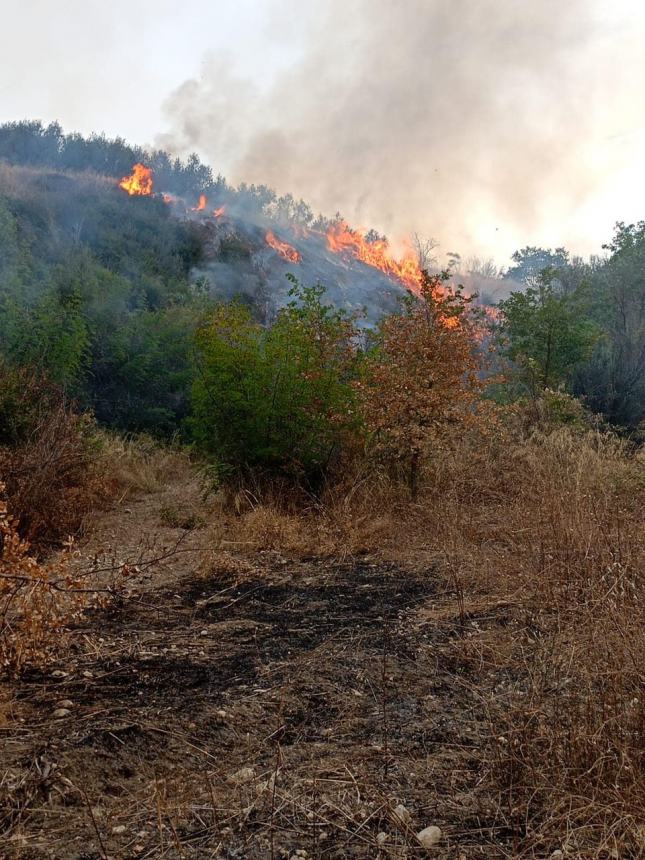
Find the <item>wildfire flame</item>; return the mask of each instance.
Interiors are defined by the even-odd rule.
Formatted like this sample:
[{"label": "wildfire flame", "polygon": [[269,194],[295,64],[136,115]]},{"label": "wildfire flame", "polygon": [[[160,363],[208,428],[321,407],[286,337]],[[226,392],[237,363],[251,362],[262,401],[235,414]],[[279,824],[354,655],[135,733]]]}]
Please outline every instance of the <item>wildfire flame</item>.
[{"label": "wildfire flame", "polygon": [[198,203],[196,207],[191,207],[191,211],[201,211],[205,210],[207,203],[207,198],[205,194],[200,194]]},{"label": "wildfire flame", "polygon": [[152,194],[153,186],[152,170],[139,162],[133,166],[131,175],[122,178],[119,183],[119,187],[126,191],[129,195],[136,196],[148,196]]},{"label": "wildfire flame", "polygon": [[291,246],[286,243],[279,240],[271,230],[268,230],[265,237],[267,244],[275,250],[285,259],[294,263],[299,263],[301,259],[300,253]]},{"label": "wildfire flame", "polygon": [[386,240],[368,241],[360,231],[351,229],[346,222],[340,222],[329,227],[326,235],[328,248],[332,251],[339,254],[348,253],[362,262],[400,280],[411,291],[419,295],[423,282],[423,274],[415,254],[411,248],[407,250],[402,258],[397,260],[393,255]]},{"label": "wildfire flame", "polygon": [[224,215],[225,211],[225,205],[222,205],[222,206],[214,210],[213,211],[213,217],[218,218],[222,217]]}]

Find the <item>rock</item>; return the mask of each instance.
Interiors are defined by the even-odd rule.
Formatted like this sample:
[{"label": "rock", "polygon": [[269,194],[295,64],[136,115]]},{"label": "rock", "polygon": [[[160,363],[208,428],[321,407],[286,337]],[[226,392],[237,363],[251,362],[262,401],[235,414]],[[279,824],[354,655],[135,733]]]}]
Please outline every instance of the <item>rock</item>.
[{"label": "rock", "polygon": [[52,713],[52,717],[57,719],[66,717],[70,715],[71,711],[67,708],[56,708]]},{"label": "rock", "polygon": [[410,823],[411,819],[411,814],[403,804],[398,804],[391,813],[395,822],[401,825],[406,826]]},{"label": "rock", "polygon": [[74,707],[74,703],[70,700],[69,699],[66,699],[59,701],[56,706],[57,708],[62,709],[70,709]]},{"label": "rock", "polygon": [[112,828],[112,834],[117,835],[123,834],[126,830],[126,826],[124,825],[117,825],[113,827]]},{"label": "rock", "polygon": [[376,839],[377,845],[381,845],[385,844],[388,840],[388,834],[382,831],[377,834]]},{"label": "rock", "polygon": [[68,673],[64,671],[60,670],[56,670],[51,673],[52,678],[59,679],[61,679],[67,677]]},{"label": "rock", "polygon": [[224,710],[222,710],[221,709],[216,711],[216,716],[221,719],[225,719],[227,716],[227,712]]},{"label": "rock", "polygon": [[90,679],[94,677],[94,675],[91,671],[87,670],[86,670],[82,672],[82,676],[87,679]]},{"label": "rock", "polygon": [[440,828],[436,826],[429,826],[417,833],[417,838],[419,842],[423,847],[428,848],[434,847],[436,845],[441,841],[442,836],[442,832]]},{"label": "rock", "polygon": [[557,858],[562,858],[564,857],[564,853],[562,850],[558,849],[554,851],[553,851],[551,855],[550,856],[553,860],[557,860]]},{"label": "rock", "polygon": [[253,768],[247,766],[228,776],[227,781],[234,784],[242,784],[248,782],[254,778],[255,772]]}]

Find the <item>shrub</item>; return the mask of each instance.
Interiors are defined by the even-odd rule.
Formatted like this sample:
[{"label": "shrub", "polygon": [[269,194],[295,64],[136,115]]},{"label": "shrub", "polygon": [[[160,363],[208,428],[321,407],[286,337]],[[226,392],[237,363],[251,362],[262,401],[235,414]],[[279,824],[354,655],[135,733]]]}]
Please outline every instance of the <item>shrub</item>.
[{"label": "shrub", "polygon": [[294,278],[293,301],[279,313],[272,326],[266,330],[254,321],[248,308],[236,303],[218,306],[197,334],[198,359],[193,394],[193,432],[201,446],[219,462],[221,476],[239,479],[252,473],[286,476],[292,482],[314,491],[320,488],[342,455],[343,443],[357,424],[352,381],[356,359],[356,330],[352,318],[322,303],[323,287],[301,288]]},{"label": "shrub", "polygon": [[407,299],[401,314],[393,314],[383,319],[363,363],[360,378],[356,386],[368,436],[368,444],[373,454],[391,465],[403,467],[407,474],[413,496],[417,491],[420,468],[425,458],[448,429],[452,434],[471,417],[475,395],[480,387],[476,373],[478,362],[476,344],[467,312],[469,301],[459,293],[443,293],[440,278],[427,276],[421,297]]},{"label": "shrub", "polygon": [[26,369],[14,370],[2,364],[0,373],[0,473],[13,514],[17,518],[21,535],[39,548],[56,545],[78,531],[86,515],[105,494],[105,483],[97,457],[97,444],[93,419],[88,415],[78,415],[61,391],[36,374]]}]

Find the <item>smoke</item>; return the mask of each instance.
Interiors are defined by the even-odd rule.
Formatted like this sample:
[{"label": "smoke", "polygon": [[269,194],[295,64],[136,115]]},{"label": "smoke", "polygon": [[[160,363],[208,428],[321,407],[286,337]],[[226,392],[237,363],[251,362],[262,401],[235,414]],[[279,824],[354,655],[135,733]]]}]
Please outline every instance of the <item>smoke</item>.
[{"label": "smoke", "polygon": [[[199,76],[178,87],[164,105],[170,131],[157,142],[181,155],[195,150],[234,181],[261,182],[305,198],[315,209],[331,215],[338,210],[357,226],[375,227],[392,237],[417,231],[438,238],[444,251],[500,255],[503,260],[517,245],[540,241],[552,244],[602,241],[621,212],[597,213],[602,225],[594,221],[593,201],[630,154],[615,139],[637,124],[644,77],[637,27],[625,32],[613,21],[602,20],[588,0],[541,0],[531,4],[510,0],[329,0],[305,12],[293,2],[275,3],[271,39],[282,38],[287,61],[266,85],[243,78],[230,57],[207,57]],[[288,23],[298,19],[303,27],[294,35]]]}]

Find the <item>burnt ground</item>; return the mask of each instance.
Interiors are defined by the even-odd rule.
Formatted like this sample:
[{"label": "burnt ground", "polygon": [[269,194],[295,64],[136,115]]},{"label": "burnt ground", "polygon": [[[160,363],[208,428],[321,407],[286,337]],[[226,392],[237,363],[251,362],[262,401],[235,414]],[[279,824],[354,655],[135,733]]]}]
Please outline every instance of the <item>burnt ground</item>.
[{"label": "burnt ground", "polygon": [[[158,581],[153,567],[123,605],[90,614],[75,632],[73,648],[56,664],[2,687],[0,775],[0,857],[77,860],[100,858],[176,858],[513,857],[512,842],[487,787],[489,735],[486,699],[503,680],[469,646],[470,641],[505,623],[504,607],[462,610],[432,569],[412,570],[373,560],[339,564],[327,561],[289,561],[265,553],[260,563],[198,573],[194,554],[165,560]],[[414,833],[429,825],[440,826],[443,839],[435,849],[422,848]],[[118,544],[118,512],[108,524]],[[197,528],[190,536],[196,548],[205,533]],[[64,707],[71,713],[54,718],[57,707]]]}]

